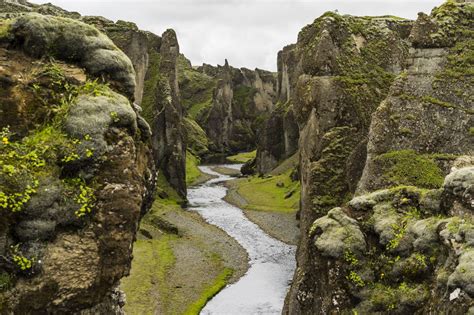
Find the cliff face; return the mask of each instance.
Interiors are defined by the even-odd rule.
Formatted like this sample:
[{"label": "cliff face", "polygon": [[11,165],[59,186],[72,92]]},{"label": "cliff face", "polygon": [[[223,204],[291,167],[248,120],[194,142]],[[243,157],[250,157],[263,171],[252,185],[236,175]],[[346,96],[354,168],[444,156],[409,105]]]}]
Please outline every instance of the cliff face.
[{"label": "cliff face", "polygon": [[[178,83],[177,68],[177,59],[179,55],[179,46],[174,31],[168,31],[164,33],[162,38],[152,33],[139,30],[134,23],[122,21],[113,22],[102,17],[82,16],[76,12],[69,12],[51,4],[37,5],[22,1],[1,1],[0,2],[0,10],[6,18],[28,12],[35,12],[39,14],[70,18],[81,21],[94,26],[107,35],[131,60],[133,67],[132,76],[123,80],[123,84],[128,84],[126,94],[133,97],[134,104],[140,105],[139,110],[153,130],[154,154],[157,168],[162,176],[179,194],[184,199],[186,195],[185,172],[185,161],[186,145],[182,109]],[[52,40],[49,44],[58,51],[64,51],[64,54],[78,54],[74,51],[70,52],[69,43]],[[98,52],[93,60],[97,58],[114,60],[116,56],[106,56]],[[90,72],[104,69],[95,69],[96,65],[82,64]],[[116,73],[117,77],[128,75],[125,73]],[[41,42],[45,39],[39,38],[36,42]],[[109,81],[114,84],[116,77]],[[75,30],[70,30],[72,34]]]},{"label": "cliff face", "polygon": [[180,83],[189,118],[195,120],[207,134],[209,151],[214,154],[234,152],[254,149],[256,145],[257,133],[261,126],[264,117],[272,111],[276,94],[276,79],[272,73],[257,69],[253,71],[245,68],[237,69],[232,67],[226,62],[224,66],[215,67],[208,65],[204,65],[196,69],[191,68],[189,63],[183,60],[180,77]]},{"label": "cliff face", "polygon": [[[472,293],[467,283],[459,280],[459,268],[466,268],[466,279],[470,279],[470,238],[472,217],[471,168],[462,168],[472,164],[472,72],[472,3],[448,2],[428,15],[421,14],[416,23],[392,17],[360,18],[327,13],[300,32],[297,44],[286,47],[279,55],[278,89],[280,102],[285,102],[283,113],[294,117],[299,130],[300,171],[301,181],[301,239],[297,253],[298,266],[285,308],[288,314],[328,313],[354,309],[361,313],[388,312],[403,314],[417,311],[438,312],[455,309],[465,313],[471,304]],[[265,172],[286,156],[287,140],[275,151],[271,138],[286,139],[284,135],[295,128],[282,131],[282,115],[275,112],[266,123],[268,131],[260,140],[257,157],[257,169]],[[351,200],[356,192],[362,194],[385,189]],[[445,179],[453,165],[459,169]],[[451,301],[446,293],[456,290]]]},{"label": "cliff face", "polygon": [[73,19],[29,13],[21,15],[10,15],[10,19],[0,19],[0,129],[2,141],[0,145],[0,210],[2,214],[0,224],[0,313],[31,314],[72,313],[91,314],[96,313],[119,314],[124,301],[117,289],[120,279],[130,271],[131,250],[140,217],[151,205],[156,174],[152,154],[150,128],[133,107],[131,101],[135,87],[135,73],[129,58],[113,44],[111,40],[93,27]]},{"label": "cliff face", "polygon": [[136,77],[137,87],[134,94],[136,104],[140,106],[144,117],[150,125],[152,130],[152,137],[156,166],[165,179],[177,192],[184,199],[186,195],[185,166],[186,142],[180,92],[178,81],[178,69],[179,45],[174,30],[168,30],[160,37],[152,33],[139,30],[135,24],[129,22],[119,21],[115,23],[100,17],[83,17],[82,20],[97,27],[106,33],[114,42],[117,46],[129,56],[136,71]]}]

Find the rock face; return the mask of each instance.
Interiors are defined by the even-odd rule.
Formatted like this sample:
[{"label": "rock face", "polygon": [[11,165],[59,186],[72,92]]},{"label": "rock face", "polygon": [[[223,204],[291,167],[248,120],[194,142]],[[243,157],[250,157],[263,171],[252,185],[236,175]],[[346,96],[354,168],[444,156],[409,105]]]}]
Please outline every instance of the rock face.
[{"label": "rock face", "polygon": [[[124,300],[117,289],[120,279],[129,272],[133,242],[141,215],[147,211],[152,203],[156,172],[152,153],[150,128],[139,115],[130,101],[133,96],[136,74],[129,59],[104,35],[94,28],[76,20],[28,13],[8,20],[0,19],[0,131],[1,135],[0,152],[0,213],[0,314],[56,314],[63,313],[86,314],[121,314]],[[48,61],[50,56],[56,57],[54,63]],[[56,50],[63,43],[66,50]]]},{"label": "rock face", "polygon": [[258,131],[264,118],[273,110],[276,96],[276,79],[273,73],[257,69],[253,71],[245,68],[237,69],[230,66],[227,61],[224,66],[215,67],[208,65],[204,65],[196,69],[191,68],[190,63],[183,59],[180,71],[180,84],[189,118],[195,120],[207,134],[208,140],[208,147],[211,154],[221,154],[255,149]]},{"label": "rock face", "polygon": [[[300,32],[297,44],[286,47],[279,55],[278,93],[280,102],[285,102],[284,114],[291,113],[299,129],[300,172],[302,189],[300,218],[301,238],[297,253],[298,266],[292,286],[287,298],[284,313],[293,314],[323,314],[356,311],[361,314],[384,312],[399,314],[422,312],[443,313],[450,309],[462,314],[472,310],[471,274],[472,192],[470,183],[474,145],[472,135],[473,115],[472,66],[472,2],[449,2],[432,11],[430,17],[421,13],[416,23],[392,17],[353,17],[327,13]],[[287,154],[282,121],[275,112],[266,123],[266,133],[260,139],[257,157],[257,168],[264,173]],[[270,140],[274,138],[280,139],[278,147]],[[360,196],[347,203],[356,193]],[[454,166],[454,172],[445,179]]]},{"label": "rock face", "polygon": [[[141,106],[142,114],[153,130],[154,154],[157,168],[160,172],[160,176],[176,190],[181,198],[186,198],[185,170],[186,142],[177,73],[177,59],[179,55],[179,46],[174,31],[168,31],[163,34],[167,41],[163,46],[164,39],[152,33],[139,30],[134,23],[122,21],[113,22],[102,17],[82,16],[76,12],[69,12],[51,4],[37,5],[22,1],[0,1],[0,12],[7,17],[28,13],[28,18],[19,18],[14,29],[18,43],[34,55],[42,50],[47,51],[49,55],[75,63],[85,68],[92,75],[107,76],[109,84],[119,89],[136,104]],[[44,15],[56,16],[46,24]],[[64,24],[64,18],[71,18],[78,21]],[[146,125],[142,118],[140,124]],[[171,101],[168,105],[168,97]]]},{"label": "rock face", "polygon": [[139,30],[135,24],[122,21],[112,22],[100,17],[83,17],[82,20],[97,27],[105,32],[114,42],[120,48],[129,56],[136,71],[136,77],[135,101],[143,110],[142,114],[151,127],[152,131],[152,137],[156,166],[165,179],[176,191],[181,198],[186,199],[185,163],[186,145],[185,124],[183,120],[183,113],[178,78],[178,69],[179,45],[174,30],[168,30],[160,37],[152,33]]}]

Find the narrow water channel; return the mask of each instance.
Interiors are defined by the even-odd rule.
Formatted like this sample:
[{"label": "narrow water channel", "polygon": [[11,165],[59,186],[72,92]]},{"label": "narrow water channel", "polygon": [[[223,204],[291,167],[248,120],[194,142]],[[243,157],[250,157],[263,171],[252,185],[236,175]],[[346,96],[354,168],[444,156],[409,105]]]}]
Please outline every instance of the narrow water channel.
[{"label": "narrow water channel", "polygon": [[[295,246],[290,246],[271,237],[245,217],[242,210],[224,201],[227,190],[223,183],[233,178],[214,172],[209,166],[200,166],[201,171],[217,177],[201,185],[188,190],[188,198],[191,210],[199,213],[207,222],[220,228],[232,237],[248,252],[250,268],[246,274],[235,283],[227,286],[211,300],[200,313],[205,315],[216,314],[228,315],[259,314],[280,314],[282,310],[286,293],[296,265],[295,258]],[[220,165],[220,166],[236,168],[241,166],[235,165]]]}]

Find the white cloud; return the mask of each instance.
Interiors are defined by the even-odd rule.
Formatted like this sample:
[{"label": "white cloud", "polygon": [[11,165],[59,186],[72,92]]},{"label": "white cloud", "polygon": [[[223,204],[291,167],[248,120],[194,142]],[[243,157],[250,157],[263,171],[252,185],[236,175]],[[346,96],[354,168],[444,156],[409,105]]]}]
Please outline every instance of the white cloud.
[{"label": "white cloud", "polygon": [[[84,15],[100,15],[113,20],[121,19],[135,22],[140,28],[160,34],[169,27],[176,30],[182,51],[196,66],[203,63],[216,64],[223,64],[225,57],[235,67],[259,68],[276,70],[276,53],[285,46],[295,42],[300,29],[326,11],[338,9],[339,13],[357,15],[394,15],[414,19],[419,11],[428,12],[435,6],[441,4],[443,0],[289,0],[141,0],[108,0],[104,1],[90,0],[50,0],[54,4],[71,11],[76,11]],[[40,0],[32,0],[36,3],[45,2]]]}]

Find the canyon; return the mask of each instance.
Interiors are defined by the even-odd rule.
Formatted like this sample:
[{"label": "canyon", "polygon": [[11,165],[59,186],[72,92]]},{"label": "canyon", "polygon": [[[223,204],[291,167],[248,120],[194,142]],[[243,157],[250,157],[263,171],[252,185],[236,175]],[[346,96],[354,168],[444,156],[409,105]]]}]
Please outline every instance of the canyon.
[{"label": "canyon", "polygon": [[[238,69],[228,64],[194,66],[181,52],[176,32],[169,28],[161,36],[139,29],[134,23],[72,13],[50,4],[37,5],[21,0],[0,0],[0,219],[0,314],[176,314],[222,314],[223,306],[232,304],[232,313],[335,314],[375,314],[474,313],[474,96],[473,89],[474,3],[469,0],[449,0],[413,21],[392,16],[358,17],[328,11],[300,31],[297,42],[283,48],[276,57],[278,71]],[[230,303],[233,292],[246,291],[260,262],[268,248],[256,253],[235,226],[237,217],[250,226],[248,231],[262,243],[282,248],[284,273],[277,285],[279,295],[290,284],[285,300],[278,295],[270,309],[245,311],[241,303]],[[229,212],[227,221],[216,213],[209,214],[215,204]],[[227,164],[231,161],[245,163],[239,172]],[[296,257],[296,269],[287,255]],[[295,269],[292,281],[284,278]],[[206,193],[209,200],[200,204]]]}]

